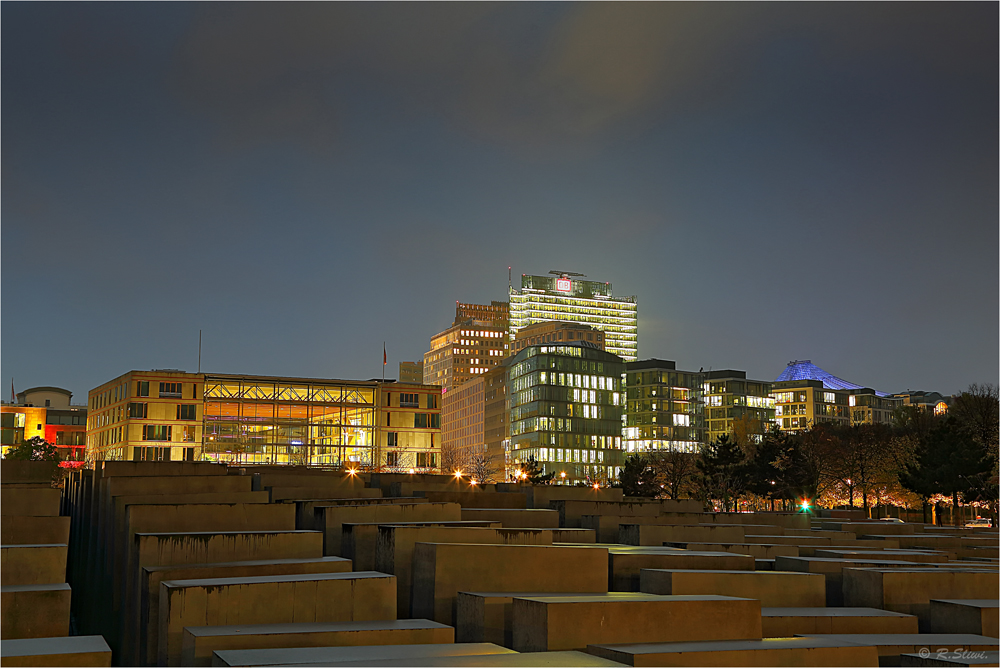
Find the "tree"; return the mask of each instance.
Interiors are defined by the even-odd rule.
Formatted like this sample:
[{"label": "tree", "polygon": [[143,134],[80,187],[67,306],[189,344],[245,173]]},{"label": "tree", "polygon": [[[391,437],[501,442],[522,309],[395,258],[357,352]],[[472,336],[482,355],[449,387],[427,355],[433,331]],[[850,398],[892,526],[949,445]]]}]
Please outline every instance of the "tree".
[{"label": "tree", "polygon": [[980,444],[988,454],[997,457],[998,439],[1000,435],[1000,399],[997,387],[988,383],[981,385],[975,383],[956,397],[949,411]]},{"label": "tree", "polygon": [[624,461],[616,486],[621,486],[625,496],[636,497],[656,497],[660,491],[650,457],[640,452],[627,457]]},{"label": "tree", "polygon": [[671,499],[679,499],[681,495],[690,493],[691,482],[697,470],[695,465],[696,455],[686,452],[670,450],[665,452],[657,453],[652,459],[651,465],[655,473],[655,478],[666,496]]},{"label": "tree", "polygon": [[501,467],[495,454],[484,449],[470,456],[468,463],[467,472],[472,479],[480,483],[489,483],[496,482],[495,478],[501,471]]},{"label": "tree", "polygon": [[976,485],[976,480],[990,473],[993,467],[992,459],[977,440],[975,435],[967,429],[954,417],[948,417],[928,433],[921,441],[915,463],[907,467],[902,483],[909,489],[924,496],[938,493],[951,495],[953,502],[953,521],[959,524],[959,494],[971,491]]},{"label": "tree", "polygon": [[528,482],[535,485],[548,484],[555,475],[554,471],[547,474],[542,474],[542,468],[533,456],[529,456],[525,461],[521,462],[521,470],[525,475]]},{"label": "tree", "polygon": [[724,511],[728,512],[736,508],[738,498],[746,491],[747,471],[744,454],[737,444],[726,435],[722,435],[713,443],[704,445],[696,465],[699,472],[698,483],[704,500],[716,499],[720,500]]},{"label": "tree", "polygon": [[11,446],[4,457],[11,460],[54,461],[58,462],[60,458],[56,447],[49,443],[43,437],[35,436],[17,445]]}]

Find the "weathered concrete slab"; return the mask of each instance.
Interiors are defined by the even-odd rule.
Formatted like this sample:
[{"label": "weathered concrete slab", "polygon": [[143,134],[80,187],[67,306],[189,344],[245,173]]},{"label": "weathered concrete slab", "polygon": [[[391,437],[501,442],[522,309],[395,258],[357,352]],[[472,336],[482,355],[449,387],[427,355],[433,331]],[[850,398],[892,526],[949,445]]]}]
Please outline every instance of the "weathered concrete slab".
[{"label": "weathered concrete slab", "polygon": [[886,534],[859,534],[859,539],[874,540],[883,540],[887,538],[895,540],[898,544],[900,548],[908,549],[919,548],[929,549],[944,548],[957,548],[962,546],[962,542],[960,537],[956,536],[933,534],[925,534],[904,535]]},{"label": "weathered concrete slab", "polygon": [[158,648],[160,583],[169,580],[182,580],[318,573],[352,572],[351,561],[338,557],[317,557],[319,558],[261,560],[198,564],[178,566],[171,565],[142,567],[139,613],[140,622],[139,632],[124,651],[133,653],[124,655],[125,662],[137,665],[156,665]]},{"label": "weathered concrete slab", "polygon": [[708,514],[712,522],[723,524],[754,524],[779,526],[788,529],[808,530],[812,528],[809,514],[789,512],[764,512],[754,513],[732,512],[730,513],[712,513]]},{"label": "weathered concrete slab", "polygon": [[0,484],[29,484],[50,485],[57,468],[57,462],[45,461],[0,459]]},{"label": "weathered concrete slab", "polygon": [[416,543],[413,554],[413,583],[411,604],[413,616],[453,625],[455,602],[458,591],[491,590],[541,591],[595,593],[606,593],[608,581],[608,549],[525,545],[493,545]]},{"label": "weathered concrete slab", "polygon": [[45,517],[56,516],[60,515],[61,490],[43,487],[39,488],[15,488],[9,485],[4,485],[0,490],[0,514],[5,517],[10,515],[26,517]]},{"label": "weathered concrete slab", "polygon": [[498,492],[482,491],[431,491],[415,490],[414,494],[421,496],[432,502],[444,502],[459,503],[463,509],[487,508],[526,509],[527,498],[523,495]]},{"label": "weathered concrete slab", "polygon": [[900,654],[899,659],[899,666],[942,666],[946,667],[995,666],[1000,665],[1000,651],[985,651],[975,652],[950,650],[952,651],[934,652],[925,657],[918,654]]},{"label": "weathered concrete slab", "polygon": [[341,647],[316,647],[283,649],[221,650],[214,653],[213,666],[275,666],[309,664],[328,665],[385,659],[401,662],[401,665],[409,665],[408,660],[435,656],[442,657],[450,656],[469,657],[484,654],[517,654],[511,650],[488,643],[450,643],[446,644],[425,644]]},{"label": "weathered concrete slab", "polygon": [[137,556],[132,561],[136,570],[125,574],[126,584],[125,609],[130,615],[122,618],[122,646],[134,641],[139,631],[140,616],[130,612],[138,609],[140,584],[142,576],[142,568],[147,566],[204,564],[254,560],[318,558],[322,556],[322,533],[296,530],[292,531],[156,533],[136,533],[133,549]]},{"label": "weathered concrete slab", "polygon": [[374,504],[415,503],[424,503],[428,501],[420,497],[386,498],[380,496],[371,498],[313,499],[283,499],[282,503],[294,503],[296,507],[296,529],[321,530],[316,524],[315,506],[333,506],[350,505],[354,506]]},{"label": "weathered concrete slab", "polygon": [[390,620],[329,623],[251,624],[221,626],[185,627],[183,633],[181,666],[211,666],[213,651],[278,648],[416,644],[453,644],[455,631],[452,627],[427,620]]},{"label": "weathered concrete slab", "polygon": [[843,594],[843,572],[845,568],[858,567],[877,567],[912,568],[914,563],[901,560],[895,560],[887,558],[861,558],[841,559],[818,557],[784,557],[780,556],[775,558],[775,566],[777,570],[811,573],[821,573],[826,577],[827,606],[872,607],[882,608],[882,605],[871,605],[859,603],[846,603]]},{"label": "weathered concrete slab", "polygon": [[379,525],[378,529],[378,540],[374,570],[395,575],[397,579],[397,616],[401,618],[415,616],[411,609],[412,567],[414,547],[419,542],[438,542],[478,544],[551,545],[552,541],[551,531],[539,529],[513,529],[420,525]]},{"label": "weathered concrete slab", "polygon": [[690,542],[669,542],[664,545],[695,551],[720,551],[738,554],[749,555],[757,559],[773,559],[777,556],[799,556],[799,547],[795,545],[788,545],[741,543],[712,543]]},{"label": "weathered concrete slab", "polygon": [[663,513],[663,508],[659,503],[651,501],[641,502],[557,499],[549,501],[551,508],[559,513],[560,526],[569,527],[582,527],[581,520],[584,515],[593,516],[636,517],[638,516],[657,517]]},{"label": "weathered concrete slab", "polygon": [[389,620],[395,619],[395,577],[374,572],[353,572],[165,581],[161,583],[158,647],[158,665],[179,666],[184,627],[242,624],[306,623],[354,621]]},{"label": "weathered concrete slab", "polygon": [[609,591],[640,592],[640,570],[645,569],[679,569],[744,571],[753,572],[755,568],[754,558],[748,556],[721,552],[696,552],[683,550],[643,549],[623,549],[609,546]]},{"label": "weathered concrete slab", "polygon": [[229,472],[226,464],[207,462],[164,461],[160,462],[107,461],[97,462],[97,474],[103,478],[122,476],[134,477],[139,476],[160,477],[183,476],[226,476]]},{"label": "weathered concrete slab", "polygon": [[968,634],[940,634],[920,633],[918,634],[842,634],[814,635],[808,637],[827,639],[875,647],[878,651],[880,665],[900,665],[900,654],[909,653],[919,654],[922,650],[935,653],[942,648],[953,650],[961,648],[970,651],[997,651],[1000,643],[997,639]]},{"label": "weathered concrete slab", "polygon": [[51,637],[67,635],[69,631],[71,588],[67,583],[24,585],[7,585],[0,587],[0,627],[0,639]]},{"label": "weathered concrete slab", "polygon": [[[384,523],[345,523],[341,524],[341,556],[351,559],[354,563],[355,570],[375,570],[378,535],[378,530]],[[485,528],[496,529],[500,528],[498,522],[453,520],[454,521],[433,521],[399,522],[399,526],[432,526],[466,528]],[[548,545],[552,543],[550,537]]]},{"label": "weathered concrete slab", "polygon": [[426,483],[403,481],[398,481],[391,484],[388,496],[410,496],[422,495],[428,492],[439,492],[465,494],[486,493],[496,493],[496,487],[494,483],[472,486],[467,479],[457,479],[453,477],[448,481],[440,483]]},{"label": "weathered concrete slab", "polygon": [[334,489],[323,487],[267,487],[271,503],[281,503],[306,498],[320,498],[325,496],[331,499],[344,498],[342,499],[355,498],[370,499],[383,498],[380,490],[360,487],[353,487],[338,489]]},{"label": "weathered concrete slab", "polygon": [[577,651],[558,651],[560,652],[484,654],[475,655],[423,657],[404,660],[384,659],[360,661],[340,662],[329,664],[331,666],[404,666],[408,667],[427,666],[446,667],[451,666],[472,668],[485,667],[513,667],[535,668],[571,666],[578,668],[593,666],[622,666],[622,664]]},{"label": "weathered concrete slab", "polygon": [[756,599],[762,607],[824,607],[826,596],[824,575],[783,571],[709,570],[684,570],[642,569],[640,573],[640,592],[664,595],[693,595],[714,594]]},{"label": "weathered concrete slab", "polygon": [[775,535],[753,534],[747,534],[744,542],[749,543],[776,544],[781,544],[799,546],[829,546],[833,539],[825,537],[815,536],[795,536]]},{"label": "weathered concrete slab", "polygon": [[1000,600],[994,598],[990,599],[930,599],[930,633],[964,633],[994,637],[998,637],[1000,630]]},{"label": "weathered concrete slab", "polygon": [[364,481],[356,476],[338,472],[313,471],[307,474],[299,472],[252,472],[253,490],[261,490],[269,488],[279,488],[296,487],[314,489],[324,489],[332,491],[341,491],[366,489]]},{"label": "weathered concrete slab", "polygon": [[923,532],[923,525],[874,521],[845,522],[835,521],[822,521],[821,528],[825,530],[844,531],[850,531],[857,535],[870,534],[899,535],[912,535],[918,532]]},{"label": "weathered concrete slab", "polygon": [[[489,521],[500,522],[503,528],[559,528],[559,515],[557,511],[544,509],[504,508],[468,507],[463,506],[461,512],[461,519],[466,520]],[[524,495],[506,495],[524,499]]]},{"label": "weathered concrete slab", "polygon": [[563,500],[586,501],[599,501],[624,502],[623,490],[619,488],[605,488],[599,489],[564,486],[529,486],[520,487],[519,492],[526,495],[528,500],[527,507],[549,509],[551,501]]},{"label": "weathered concrete slab", "polygon": [[324,553],[329,556],[343,556],[342,537],[342,524],[347,523],[390,523],[424,521],[461,521],[461,506],[453,503],[435,503],[426,502],[402,504],[371,504],[360,506],[318,506],[314,508],[315,516],[315,526],[324,533]]},{"label": "weathered concrete slab", "polygon": [[68,544],[21,544],[0,546],[0,585],[23,585],[65,583]]},{"label": "weathered concrete slab", "polygon": [[685,640],[755,639],[761,638],[760,605],[756,600],[722,596],[656,596],[645,594],[633,594],[622,598],[590,597],[584,595],[557,597],[514,598],[512,608],[513,630],[513,650],[532,652],[558,650],[585,649],[590,643],[623,642],[671,642]]},{"label": "weathered concrete slab", "polygon": [[50,637],[34,639],[6,640],[0,646],[0,662],[5,666],[111,666],[112,655],[111,650],[101,636],[73,636],[71,637]]},{"label": "weathered concrete slab", "polygon": [[48,544],[58,544],[69,545],[69,540],[71,518],[67,516],[54,516],[32,517],[5,515],[0,526],[0,545]]},{"label": "weathered concrete slab", "polygon": [[773,638],[758,640],[732,640],[705,642],[693,642],[589,645],[587,652],[633,666],[880,666],[875,647],[816,637],[818,638]]},{"label": "weathered concrete slab", "polygon": [[[559,597],[573,595],[565,592],[459,592],[456,601],[456,616],[455,620],[456,642],[488,642],[508,647],[513,647],[512,604],[513,598]],[[610,592],[603,594],[590,594],[591,597],[622,598],[632,596],[634,592]]]},{"label": "weathered concrete slab", "polygon": [[901,633],[909,634],[918,632],[918,622],[916,616],[873,608],[817,607],[765,607],[761,608],[762,622],[762,633],[765,638],[778,637],[790,637],[796,635],[864,633],[897,634]]},{"label": "weathered concrete slab", "polygon": [[843,599],[845,605],[855,607],[876,607],[916,615],[922,632],[930,631],[931,620],[930,599],[977,598],[988,592],[996,593],[1000,587],[1000,574],[994,570],[980,570],[968,569],[954,570],[942,568],[918,569],[847,568],[843,574]]},{"label": "weathered concrete slab", "polygon": [[687,542],[730,543],[742,543],[747,542],[742,528],[735,525],[716,526],[712,525],[650,525],[621,523],[618,542],[623,544],[635,545],[661,546],[666,543]]},{"label": "weathered concrete slab", "polygon": [[935,552],[912,550],[886,550],[882,551],[868,550],[832,549],[817,549],[814,556],[818,557],[835,558],[888,558],[916,563],[945,563],[949,561],[946,554]]}]

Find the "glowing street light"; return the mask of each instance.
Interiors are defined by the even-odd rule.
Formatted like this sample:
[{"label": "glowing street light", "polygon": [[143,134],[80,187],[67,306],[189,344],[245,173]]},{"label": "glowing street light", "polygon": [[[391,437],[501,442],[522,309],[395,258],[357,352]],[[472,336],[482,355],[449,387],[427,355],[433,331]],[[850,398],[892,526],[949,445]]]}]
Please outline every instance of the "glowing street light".
[{"label": "glowing street light", "polygon": [[564,479],[566,478],[566,474],[564,470],[563,472],[560,473],[560,477]]},{"label": "glowing street light", "polygon": [[598,490],[600,487],[599,483],[594,483],[593,488],[596,490]]},{"label": "glowing street light", "polygon": [[415,473],[415,470],[412,468],[410,468],[408,472],[411,475]]},{"label": "glowing street light", "polygon": [[357,474],[357,470],[352,468],[353,469],[348,469],[347,473],[352,476],[356,475]]},{"label": "glowing street light", "polygon": [[470,479],[470,485],[474,486],[477,485],[477,481],[473,479]]},{"label": "glowing street light", "polygon": [[453,475],[456,479],[460,479],[462,477],[462,473],[460,470],[456,470]]}]

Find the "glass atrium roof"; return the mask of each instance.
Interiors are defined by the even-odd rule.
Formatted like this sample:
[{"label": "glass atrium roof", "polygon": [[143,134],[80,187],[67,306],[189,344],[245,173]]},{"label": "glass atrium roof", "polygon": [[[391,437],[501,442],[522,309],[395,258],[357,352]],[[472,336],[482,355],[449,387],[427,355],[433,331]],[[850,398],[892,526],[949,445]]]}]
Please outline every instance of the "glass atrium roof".
[{"label": "glass atrium roof", "polygon": [[[789,362],[786,368],[774,382],[802,380],[817,380],[822,381],[824,388],[838,390],[862,389],[864,387],[844,380],[829,373],[807,360]],[[877,396],[887,396],[886,393],[876,391]]]}]

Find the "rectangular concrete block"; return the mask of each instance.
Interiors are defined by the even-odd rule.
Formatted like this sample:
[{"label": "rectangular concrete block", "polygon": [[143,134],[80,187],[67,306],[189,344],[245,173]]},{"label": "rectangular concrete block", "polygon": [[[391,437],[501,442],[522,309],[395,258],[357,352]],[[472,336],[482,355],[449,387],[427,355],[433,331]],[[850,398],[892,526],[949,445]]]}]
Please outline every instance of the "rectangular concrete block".
[{"label": "rectangular concrete block", "polygon": [[61,490],[47,487],[37,488],[13,488],[9,485],[0,488],[0,515],[5,516],[16,516],[43,517],[56,516],[60,515]]},{"label": "rectangular concrete block", "polygon": [[540,486],[522,486],[519,492],[526,495],[528,500],[527,507],[549,509],[552,501],[564,500],[620,502],[624,502],[623,490],[619,488],[605,488],[599,489],[553,485],[544,485]]},{"label": "rectangular concrete block", "polygon": [[[513,634],[512,604],[514,598],[558,597],[570,595],[564,592],[463,592],[458,593],[456,601],[456,615],[455,622],[456,642],[489,642],[509,648],[513,646]],[[591,597],[619,598],[632,596],[633,592],[610,592],[603,594],[590,594]]]},{"label": "rectangular concrete block", "polygon": [[69,545],[69,539],[71,518],[67,516],[54,516],[30,517],[9,515],[4,517],[0,525],[0,544],[5,545],[38,544],[58,544]]},{"label": "rectangular concrete block", "polygon": [[387,504],[372,504],[360,506],[315,506],[315,526],[324,533],[324,553],[329,556],[343,556],[342,537],[342,524],[347,523],[387,523],[422,521],[461,521],[461,506],[453,503],[427,503]]},{"label": "rectangular concrete block", "polygon": [[935,552],[912,550],[885,550],[879,551],[862,549],[856,550],[848,549],[817,549],[813,555],[817,557],[838,558],[888,558],[915,563],[945,563],[949,561],[947,554]]},{"label": "rectangular concrete block", "polygon": [[893,634],[918,632],[918,621],[915,616],[872,608],[842,607],[765,607],[761,609],[762,619],[762,633],[765,638],[781,637],[785,638],[797,635],[826,634],[868,633]]},{"label": "rectangular concrete block", "polygon": [[515,598],[513,602],[513,650],[525,652],[584,649],[590,644],[650,642],[672,642],[684,640],[761,639],[760,603],[754,600],[723,596],[656,596],[645,594],[633,594],[623,598],[590,597],[584,595],[557,597]]},{"label": "rectangular concrete block", "polygon": [[0,459],[0,484],[30,484],[49,485],[55,475],[58,462],[50,461]]},{"label": "rectangular concrete block", "polygon": [[557,499],[550,501],[551,508],[559,512],[560,526],[571,527],[582,527],[581,520],[584,515],[593,516],[599,516],[634,517],[638,516],[657,517],[663,513],[663,508],[658,502],[637,502]]},{"label": "rectangular concrete block", "polygon": [[747,513],[739,512],[737,513],[710,513],[711,521],[722,524],[745,524],[772,525],[782,527],[787,530],[811,530],[810,515],[802,513],[777,512]]},{"label": "rectangular concrete block", "polygon": [[169,580],[182,580],[319,573],[351,572],[351,561],[338,557],[317,557],[319,558],[258,560],[173,566],[147,566],[142,569],[139,613],[140,625],[138,633],[131,641],[131,646],[125,650],[133,653],[124,655],[127,662],[134,664],[156,665],[158,648],[160,583]]},{"label": "rectangular concrete block", "polygon": [[568,547],[526,545],[491,545],[416,543],[413,554],[413,583],[411,604],[413,616],[453,625],[456,595],[460,591],[503,590],[596,593],[607,593],[608,575],[608,551],[602,548]]},{"label": "rectangular concrete block", "polygon": [[546,545],[552,544],[552,531],[539,529],[510,529],[422,525],[379,525],[378,530],[378,540],[374,570],[395,575],[397,579],[397,617],[402,618],[417,616],[411,611],[412,572],[414,548],[418,542],[431,542],[477,544]]},{"label": "rectangular concrete block", "polygon": [[787,545],[740,543],[711,543],[689,542],[669,542],[664,545],[695,551],[720,551],[751,556],[757,559],[773,559],[777,556],[799,556],[799,547],[795,545]]},{"label": "rectangular concrete block", "polygon": [[990,599],[931,599],[930,604],[930,633],[963,633],[996,637],[1000,631],[1000,601],[996,598]]},{"label": "rectangular concrete block", "polygon": [[339,573],[165,581],[161,583],[158,646],[159,665],[180,666],[183,627],[191,626],[215,626],[241,624],[301,623],[385,620],[395,619],[395,577],[373,572]]},{"label": "rectangular concrete block", "polygon": [[880,666],[876,647],[821,638],[774,638],[758,640],[731,640],[708,642],[693,642],[590,645],[587,652],[632,666]]},{"label": "rectangular concrete block", "polygon": [[369,498],[317,499],[284,499],[282,503],[294,503],[296,507],[296,529],[321,530],[316,525],[315,507],[322,506],[361,505],[403,503],[425,503],[426,499],[415,497],[408,497],[399,499],[391,498],[384,498],[380,496]]},{"label": "rectangular concrete block", "polygon": [[0,647],[0,662],[4,666],[111,666],[112,653],[102,636],[73,636],[71,637],[52,637],[17,640],[6,640]]},{"label": "rectangular concrete block", "polygon": [[662,548],[636,549],[609,547],[609,590],[640,592],[640,570],[645,569],[689,569],[712,570],[741,570],[751,572],[755,569],[754,559],[748,556],[719,552],[695,552]]},{"label": "rectangular concrete block", "polygon": [[181,666],[211,666],[214,652],[218,650],[238,650],[272,648],[320,647],[411,644],[453,644],[455,631],[452,627],[427,620],[392,620],[330,623],[259,624],[229,626],[184,627],[183,633]]},{"label": "rectangular concrete block", "polygon": [[720,526],[708,525],[653,525],[629,524],[621,523],[618,542],[628,545],[661,546],[668,542],[740,543],[747,542],[742,528],[734,525]]},{"label": "rectangular concrete block", "polygon": [[[556,510],[513,508],[491,508],[469,507],[462,506],[461,519],[466,520],[491,521],[500,522],[501,526],[507,528],[559,528],[559,514]],[[524,495],[508,495],[524,500]]]},{"label": "rectangular concrete block", "polygon": [[356,487],[350,488],[332,489],[324,487],[267,487],[271,503],[287,502],[305,498],[316,498],[327,497],[331,499],[344,498],[354,498],[371,499],[382,498],[381,490]]},{"label": "rectangular concrete block", "polygon": [[918,634],[834,634],[809,636],[813,638],[819,638],[868,646],[874,646],[878,652],[880,665],[887,666],[900,665],[900,655],[905,654],[920,654],[922,650],[929,653],[936,653],[941,649],[960,649],[977,652],[997,651],[999,643],[996,638],[966,634],[942,634],[920,633]]},{"label": "rectangular concrete block", "polygon": [[464,663],[465,659],[482,655],[494,654],[517,655],[511,650],[488,643],[450,643],[442,644],[394,645],[345,647],[310,647],[286,649],[222,650],[214,653],[213,666],[248,666],[317,665],[364,665],[368,662],[386,661],[388,665],[412,665],[415,660],[436,657],[461,657],[464,665],[474,665]]},{"label": "rectangular concrete block", "polygon": [[68,635],[69,629],[71,594],[70,586],[65,583],[53,584],[23,585],[7,585],[0,587],[0,598],[2,602],[0,614],[0,639],[6,640],[10,639],[52,637]]},{"label": "rectangular concrete block", "polygon": [[862,557],[841,559],[818,557],[784,557],[780,556],[775,559],[775,570],[811,573],[821,573],[826,577],[827,606],[870,607],[882,608],[883,606],[858,603],[845,603],[843,591],[843,573],[845,568],[883,567],[902,568],[912,567],[914,563],[888,558],[866,558]]},{"label": "rectangular concrete block", "polygon": [[553,544],[557,543],[570,544],[594,544],[596,541],[596,533],[593,529],[575,528],[559,528],[557,529],[546,529],[547,532],[551,532],[552,540]]},{"label": "rectangular concrete block", "polygon": [[711,594],[733,596],[759,600],[761,607],[824,607],[826,597],[824,576],[817,574],[775,571],[738,571],[642,569],[640,576],[640,591],[653,594],[670,595],[696,595]]},{"label": "rectangular concrete block", "polygon": [[843,572],[843,597],[845,606],[860,607],[875,607],[915,615],[919,618],[921,633],[930,631],[931,620],[930,599],[955,599],[980,597],[987,592],[997,592],[1000,587],[1000,575],[997,571],[967,569],[955,570],[941,568],[925,569],[901,569],[849,568]]},{"label": "rectangular concrete block", "polygon": [[526,509],[527,498],[523,495],[498,492],[480,491],[422,491],[418,490],[413,493],[422,496],[431,502],[444,502],[459,503],[463,509],[487,508]]},{"label": "rectangular concrete block", "polygon": [[[342,523],[341,528],[341,556],[353,560],[355,570],[375,570],[376,557],[379,527],[384,523]],[[393,523],[399,526],[432,526],[466,528],[500,528],[499,523],[489,522],[454,520],[456,521],[422,521]]]},{"label": "rectangular concrete block", "polygon": [[22,544],[0,546],[0,585],[19,585],[52,584],[65,582],[68,546],[64,544]]},{"label": "rectangular concrete block", "polygon": [[229,472],[226,464],[207,462],[164,461],[158,462],[107,461],[97,463],[97,472],[100,477],[136,477],[140,476],[157,477],[192,476],[226,476]]}]

